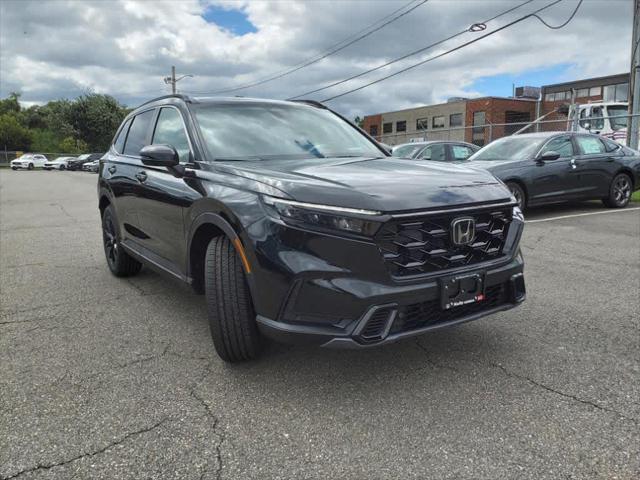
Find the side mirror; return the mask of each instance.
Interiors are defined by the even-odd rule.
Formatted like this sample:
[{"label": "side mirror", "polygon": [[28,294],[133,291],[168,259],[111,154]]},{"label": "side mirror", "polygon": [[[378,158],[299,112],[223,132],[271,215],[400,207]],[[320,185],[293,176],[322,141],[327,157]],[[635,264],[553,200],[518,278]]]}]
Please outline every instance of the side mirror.
[{"label": "side mirror", "polygon": [[543,163],[546,161],[551,161],[556,160],[561,157],[560,153],[550,150],[545,152],[538,156],[537,161],[541,163]]},{"label": "side mirror", "polygon": [[179,164],[179,157],[178,153],[174,147],[170,145],[159,144],[157,145],[148,145],[142,148],[139,153],[144,165],[152,166],[165,167],[171,169]]},{"label": "side mirror", "polygon": [[582,127],[587,130],[591,130],[591,126],[590,122],[587,121],[582,123]]}]

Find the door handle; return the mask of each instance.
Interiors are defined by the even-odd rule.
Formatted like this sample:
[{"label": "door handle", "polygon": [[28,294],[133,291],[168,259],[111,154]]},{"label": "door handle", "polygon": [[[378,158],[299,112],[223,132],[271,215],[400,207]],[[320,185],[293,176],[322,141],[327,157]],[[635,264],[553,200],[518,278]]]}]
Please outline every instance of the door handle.
[{"label": "door handle", "polygon": [[138,181],[142,183],[146,181],[147,179],[147,175],[145,171],[139,171],[135,176],[138,180]]},{"label": "door handle", "polygon": [[112,165],[113,166],[109,166],[108,169],[109,173],[113,174],[115,173],[117,169],[116,166]]},{"label": "door handle", "polygon": [[577,168],[575,159],[571,159],[570,163],[572,168],[572,169],[576,169]]}]

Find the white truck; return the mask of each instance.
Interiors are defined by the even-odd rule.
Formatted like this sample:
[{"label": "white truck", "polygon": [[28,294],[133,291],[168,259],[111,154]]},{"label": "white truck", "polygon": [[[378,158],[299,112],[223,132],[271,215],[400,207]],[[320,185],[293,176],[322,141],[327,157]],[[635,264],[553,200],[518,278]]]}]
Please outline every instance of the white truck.
[{"label": "white truck", "polygon": [[599,103],[575,104],[569,107],[567,130],[572,130],[575,118],[578,117],[577,131],[595,133],[611,139],[622,144],[626,144],[628,115],[628,104],[625,102],[601,102]]}]

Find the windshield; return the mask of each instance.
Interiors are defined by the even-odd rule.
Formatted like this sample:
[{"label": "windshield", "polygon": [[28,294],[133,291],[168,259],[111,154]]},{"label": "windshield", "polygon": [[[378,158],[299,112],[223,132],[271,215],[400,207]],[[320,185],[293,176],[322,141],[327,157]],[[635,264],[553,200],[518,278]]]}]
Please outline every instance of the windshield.
[{"label": "windshield", "polygon": [[395,157],[405,157],[410,158],[417,150],[424,145],[403,145],[397,147],[393,149],[392,156]]},{"label": "windshield", "polygon": [[610,120],[612,130],[619,130],[627,127],[627,117],[628,111],[627,106],[621,105],[616,106],[607,106],[608,115],[611,117]]},{"label": "windshield", "polygon": [[273,158],[286,158],[297,159],[335,157],[383,156],[382,152],[370,141],[356,129],[329,111],[323,109],[305,105],[256,103],[252,104],[238,104],[196,105],[195,116],[210,156],[214,160],[261,160]]},{"label": "windshield", "polygon": [[35,157],[31,154],[24,154],[17,159],[20,160],[29,160],[34,158]]},{"label": "windshield", "polygon": [[470,160],[479,161],[514,160],[523,160],[532,158],[534,154],[544,142],[547,139],[543,137],[525,137],[513,136],[511,137],[506,137],[496,140],[480,150],[469,158]]},{"label": "windshield", "polygon": [[88,158],[89,158],[90,154],[84,154],[79,156],[78,155],[77,160],[84,160]]}]

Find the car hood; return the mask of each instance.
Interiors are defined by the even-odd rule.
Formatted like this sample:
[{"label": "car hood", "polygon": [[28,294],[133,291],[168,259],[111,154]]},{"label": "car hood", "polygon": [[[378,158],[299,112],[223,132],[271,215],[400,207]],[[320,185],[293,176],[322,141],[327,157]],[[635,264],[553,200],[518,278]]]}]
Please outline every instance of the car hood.
[{"label": "car hood", "polygon": [[506,187],[488,172],[459,165],[452,165],[444,163],[387,158],[330,158],[303,160],[270,160],[255,162],[216,163],[215,167],[230,173],[264,183],[285,193],[297,201],[389,212],[445,207],[456,205],[509,200],[511,195]]}]

